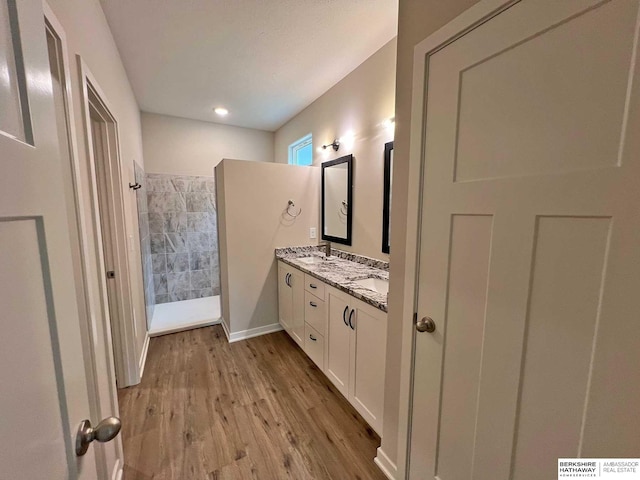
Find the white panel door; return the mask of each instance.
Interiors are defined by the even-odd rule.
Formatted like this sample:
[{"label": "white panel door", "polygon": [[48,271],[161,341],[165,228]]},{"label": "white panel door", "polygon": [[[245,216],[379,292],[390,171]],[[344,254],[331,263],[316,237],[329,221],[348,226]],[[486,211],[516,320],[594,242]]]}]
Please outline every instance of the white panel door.
[{"label": "white panel door", "polygon": [[470,480],[546,480],[557,477],[557,457],[637,457],[640,444],[640,294],[640,89],[636,56],[638,34],[638,0],[530,0],[518,2],[444,46],[422,43],[427,72],[420,87],[426,102],[422,142],[424,175],[417,317],[432,317],[436,331],[416,333],[414,386],[409,470],[411,479]]},{"label": "white panel door", "polygon": [[83,457],[76,457],[74,451],[75,434],[80,421],[89,417],[88,391],[74,281],[61,164],[58,147],[51,79],[49,70],[42,4],[36,0],[0,0],[0,182],[0,300],[2,324],[0,339],[0,381],[3,393],[0,397],[0,477],[10,479],[97,479],[96,460],[92,449]]}]

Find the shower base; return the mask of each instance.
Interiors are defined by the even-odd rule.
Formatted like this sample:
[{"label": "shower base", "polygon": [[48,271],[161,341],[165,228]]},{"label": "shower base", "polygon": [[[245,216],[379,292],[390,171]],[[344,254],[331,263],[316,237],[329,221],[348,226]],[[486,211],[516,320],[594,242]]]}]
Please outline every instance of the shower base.
[{"label": "shower base", "polygon": [[208,297],[160,304],[155,305],[153,315],[149,329],[149,336],[158,336],[220,323],[221,319],[220,296],[212,296]]}]

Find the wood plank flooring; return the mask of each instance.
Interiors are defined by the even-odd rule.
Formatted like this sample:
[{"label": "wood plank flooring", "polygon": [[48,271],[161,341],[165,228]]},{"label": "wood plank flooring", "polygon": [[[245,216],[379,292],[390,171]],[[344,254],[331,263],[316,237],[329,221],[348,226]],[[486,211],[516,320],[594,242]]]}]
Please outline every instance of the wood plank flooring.
[{"label": "wood plank flooring", "polygon": [[125,458],[125,480],[219,480],[340,479],[385,480],[373,461],[380,439],[341,395],[324,375],[283,331],[231,344],[226,341],[222,327],[218,325],[151,339],[144,377],[140,385],[119,390],[119,398]]}]

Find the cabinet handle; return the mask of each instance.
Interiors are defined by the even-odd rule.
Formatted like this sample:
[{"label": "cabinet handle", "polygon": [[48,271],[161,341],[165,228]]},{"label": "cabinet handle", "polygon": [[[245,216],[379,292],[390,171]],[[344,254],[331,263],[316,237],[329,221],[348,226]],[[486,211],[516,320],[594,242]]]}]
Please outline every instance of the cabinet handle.
[{"label": "cabinet handle", "polygon": [[309,284],[310,288],[315,289],[317,289],[317,286],[314,284]]},{"label": "cabinet handle", "polygon": [[288,273],[287,273],[285,278],[285,282],[287,286],[291,287],[290,280],[290,275],[292,274]]},{"label": "cabinet handle", "polygon": [[347,311],[349,308],[350,307],[346,306],[343,312],[343,321],[346,326],[350,326],[349,325],[347,321],[346,316]]},{"label": "cabinet handle", "polygon": [[310,333],[309,337],[311,340],[315,342],[316,341],[318,340],[311,334]]},{"label": "cabinet handle", "polygon": [[351,329],[354,330],[356,330],[355,329],[352,323],[352,317],[356,310],[352,309],[349,315],[348,323]]},{"label": "cabinet handle", "polygon": [[317,307],[317,304],[311,301],[309,303],[311,307],[315,307],[313,308]]}]

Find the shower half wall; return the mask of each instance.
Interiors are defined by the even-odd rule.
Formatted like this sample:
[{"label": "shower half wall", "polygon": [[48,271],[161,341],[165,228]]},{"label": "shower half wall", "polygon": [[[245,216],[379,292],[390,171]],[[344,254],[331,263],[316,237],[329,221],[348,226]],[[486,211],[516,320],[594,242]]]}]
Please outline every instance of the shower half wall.
[{"label": "shower half wall", "polygon": [[[149,234],[155,301],[156,305],[174,302],[184,302],[185,308],[189,309],[191,304],[186,301],[208,297],[220,297],[220,283],[215,186],[215,177],[177,175],[148,173],[146,179]],[[154,312],[154,318],[164,310],[157,306]],[[194,310],[185,311],[185,318]],[[178,322],[180,315],[174,315]],[[151,325],[152,332],[154,323],[153,319]]]}]

